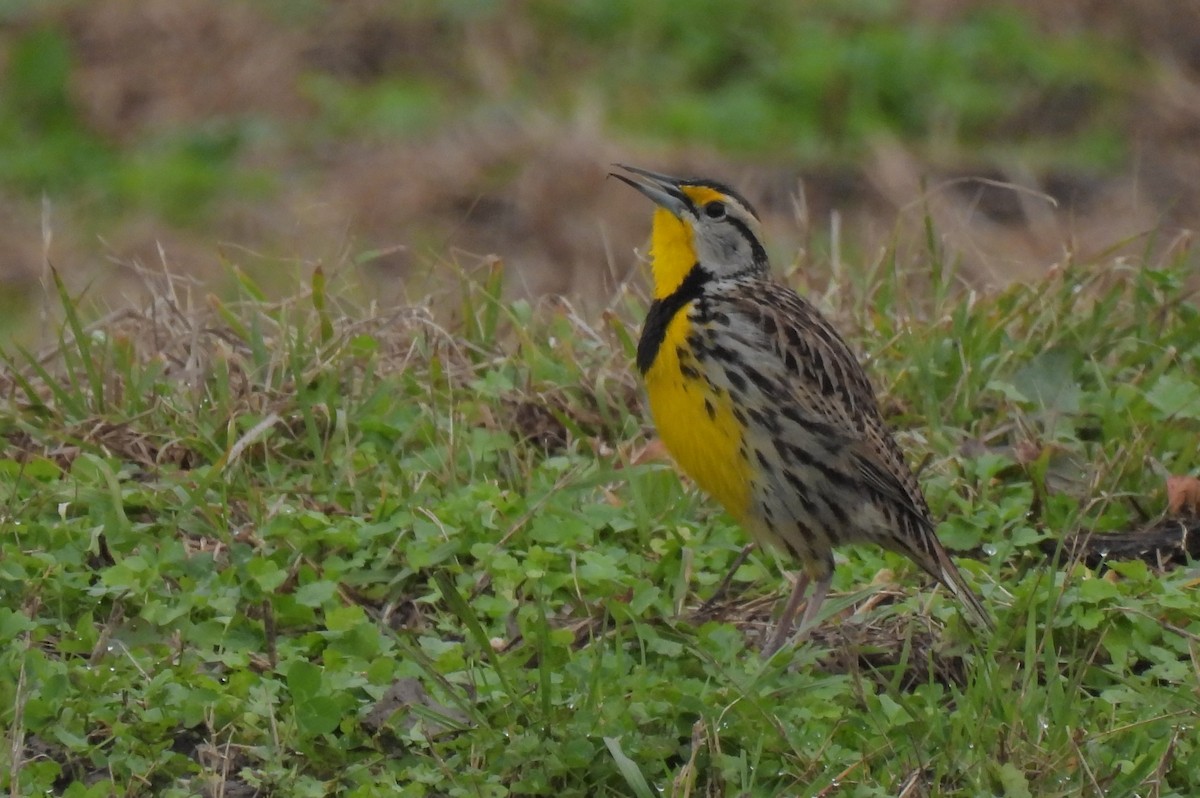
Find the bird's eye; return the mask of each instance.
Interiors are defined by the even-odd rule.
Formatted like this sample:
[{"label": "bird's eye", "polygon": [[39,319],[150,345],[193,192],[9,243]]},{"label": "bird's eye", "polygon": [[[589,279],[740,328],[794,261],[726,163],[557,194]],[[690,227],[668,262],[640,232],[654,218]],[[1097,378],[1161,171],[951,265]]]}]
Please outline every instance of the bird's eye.
[{"label": "bird's eye", "polygon": [[704,205],[704,211],[707,216],[712,219],[723,219],[726,215],[726,204],[720,201],[714,201]]}]

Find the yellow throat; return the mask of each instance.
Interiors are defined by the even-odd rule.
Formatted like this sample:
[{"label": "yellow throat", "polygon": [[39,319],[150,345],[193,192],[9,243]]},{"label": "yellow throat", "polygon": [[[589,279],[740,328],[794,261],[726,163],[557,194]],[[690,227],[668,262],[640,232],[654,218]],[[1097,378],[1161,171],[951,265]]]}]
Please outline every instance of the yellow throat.
[{"label": "yellow throat", "polygon": [[690,227],[666,209],[658,208],[654,213],[650,252],[654,286],[653,293],[655,299],[664,299],[674,292],[682,283],[688,272],[696,262]]},{"label": "yellow throat", "polygon": [[[691,228],[667,209],[659,207],[654,212],[650,252],[651,256],[655,299],[664,299],[675,291],[682,283],[696,261]],[[698,206],[722,198],[718,192],[706,186],[682,186],[681,190]]]},{"label": "yellow throat", "polygon": [[[696,374],[702,367],[688,352],[687,341],[692,324],[685,304],[667,321],[655,359],[644,375],[650,408],[661,438],[681,468],[724,506],[731,515],[745,523],[750,499],[748,464],[740,448],[743,432],[742,425],[735,419],[730,397],[700,379],[689,378],[684,374]],[[679,289],[696,262],[691,227],[667,210],[660,208],[655,211],[651,241],[651,261],[655,300],[661,303]],[[682,190],[699,204],[720,196],[707,187],[687,187]]]}]

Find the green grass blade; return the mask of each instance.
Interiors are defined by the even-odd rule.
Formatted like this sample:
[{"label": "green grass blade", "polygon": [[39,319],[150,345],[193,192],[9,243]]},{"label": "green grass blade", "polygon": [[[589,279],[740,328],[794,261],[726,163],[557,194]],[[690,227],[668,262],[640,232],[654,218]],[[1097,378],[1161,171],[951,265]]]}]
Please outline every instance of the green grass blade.
[{"label": "green grass blade", "polygon": [[78,361],[86,376],[91,394],[91,407],[97,412],[104,412],[105,404],[105,396],[104,363],[98,361],[96,351],[93,347],[91,339],[79,317],[76,306],[57,270],[51,267],[50,272],[69,328],[73,336],[75,350],[78,355]]},{"label": "green grass blade", "polygon": [[507,694],[514,703],[520,701],[520,693],[516,691],[506,671],[506,667],[492,646],[488,636],[474,613],[447,573],[439,570],[434,575],[434,579],[443,597],[454,613],[466,627],[474,642],[492,667]]},{"label": "green grass blade", "polygon": [[630,759],[623,751],[617,738],[605,736],[603,740],[611,755],[620,773],[637,798],[655,798],[655,795],[637,764]]}]

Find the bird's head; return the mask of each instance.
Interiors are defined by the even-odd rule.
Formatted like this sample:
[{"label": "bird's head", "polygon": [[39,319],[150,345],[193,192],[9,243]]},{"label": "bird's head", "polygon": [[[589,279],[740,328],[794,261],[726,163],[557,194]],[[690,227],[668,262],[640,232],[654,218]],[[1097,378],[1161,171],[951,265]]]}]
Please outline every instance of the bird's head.
[{"label": "bird's head", "polygon": [[618,164],[615,166],[637,177],[616,173],[610,175],[631,186],[656,203],[651,244],[651,254],[655,298],[664,298],[676,290],[694,266],[698,265],[713,277],[719,278],[768,270],[768,260],[762,241],[761,223],[749,202],[730,187],[713,180],[694,178],[676,178],[637,168]]}]

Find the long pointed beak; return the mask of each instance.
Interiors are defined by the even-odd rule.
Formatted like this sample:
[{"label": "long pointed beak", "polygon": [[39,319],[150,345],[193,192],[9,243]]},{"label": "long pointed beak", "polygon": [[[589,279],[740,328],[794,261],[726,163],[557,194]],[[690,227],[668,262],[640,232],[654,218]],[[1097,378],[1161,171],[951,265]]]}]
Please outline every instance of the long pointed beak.
[{"label": "long pointed beak", "polygon": [[691,209],[691,200],[679,189],[680,179],[623,164],[614,164],[614,166],[639,176],[643,180],[636,180],[612,171],[609,176],[616,178],[637,190],[661,207],[678,217],[684,212]]}]

